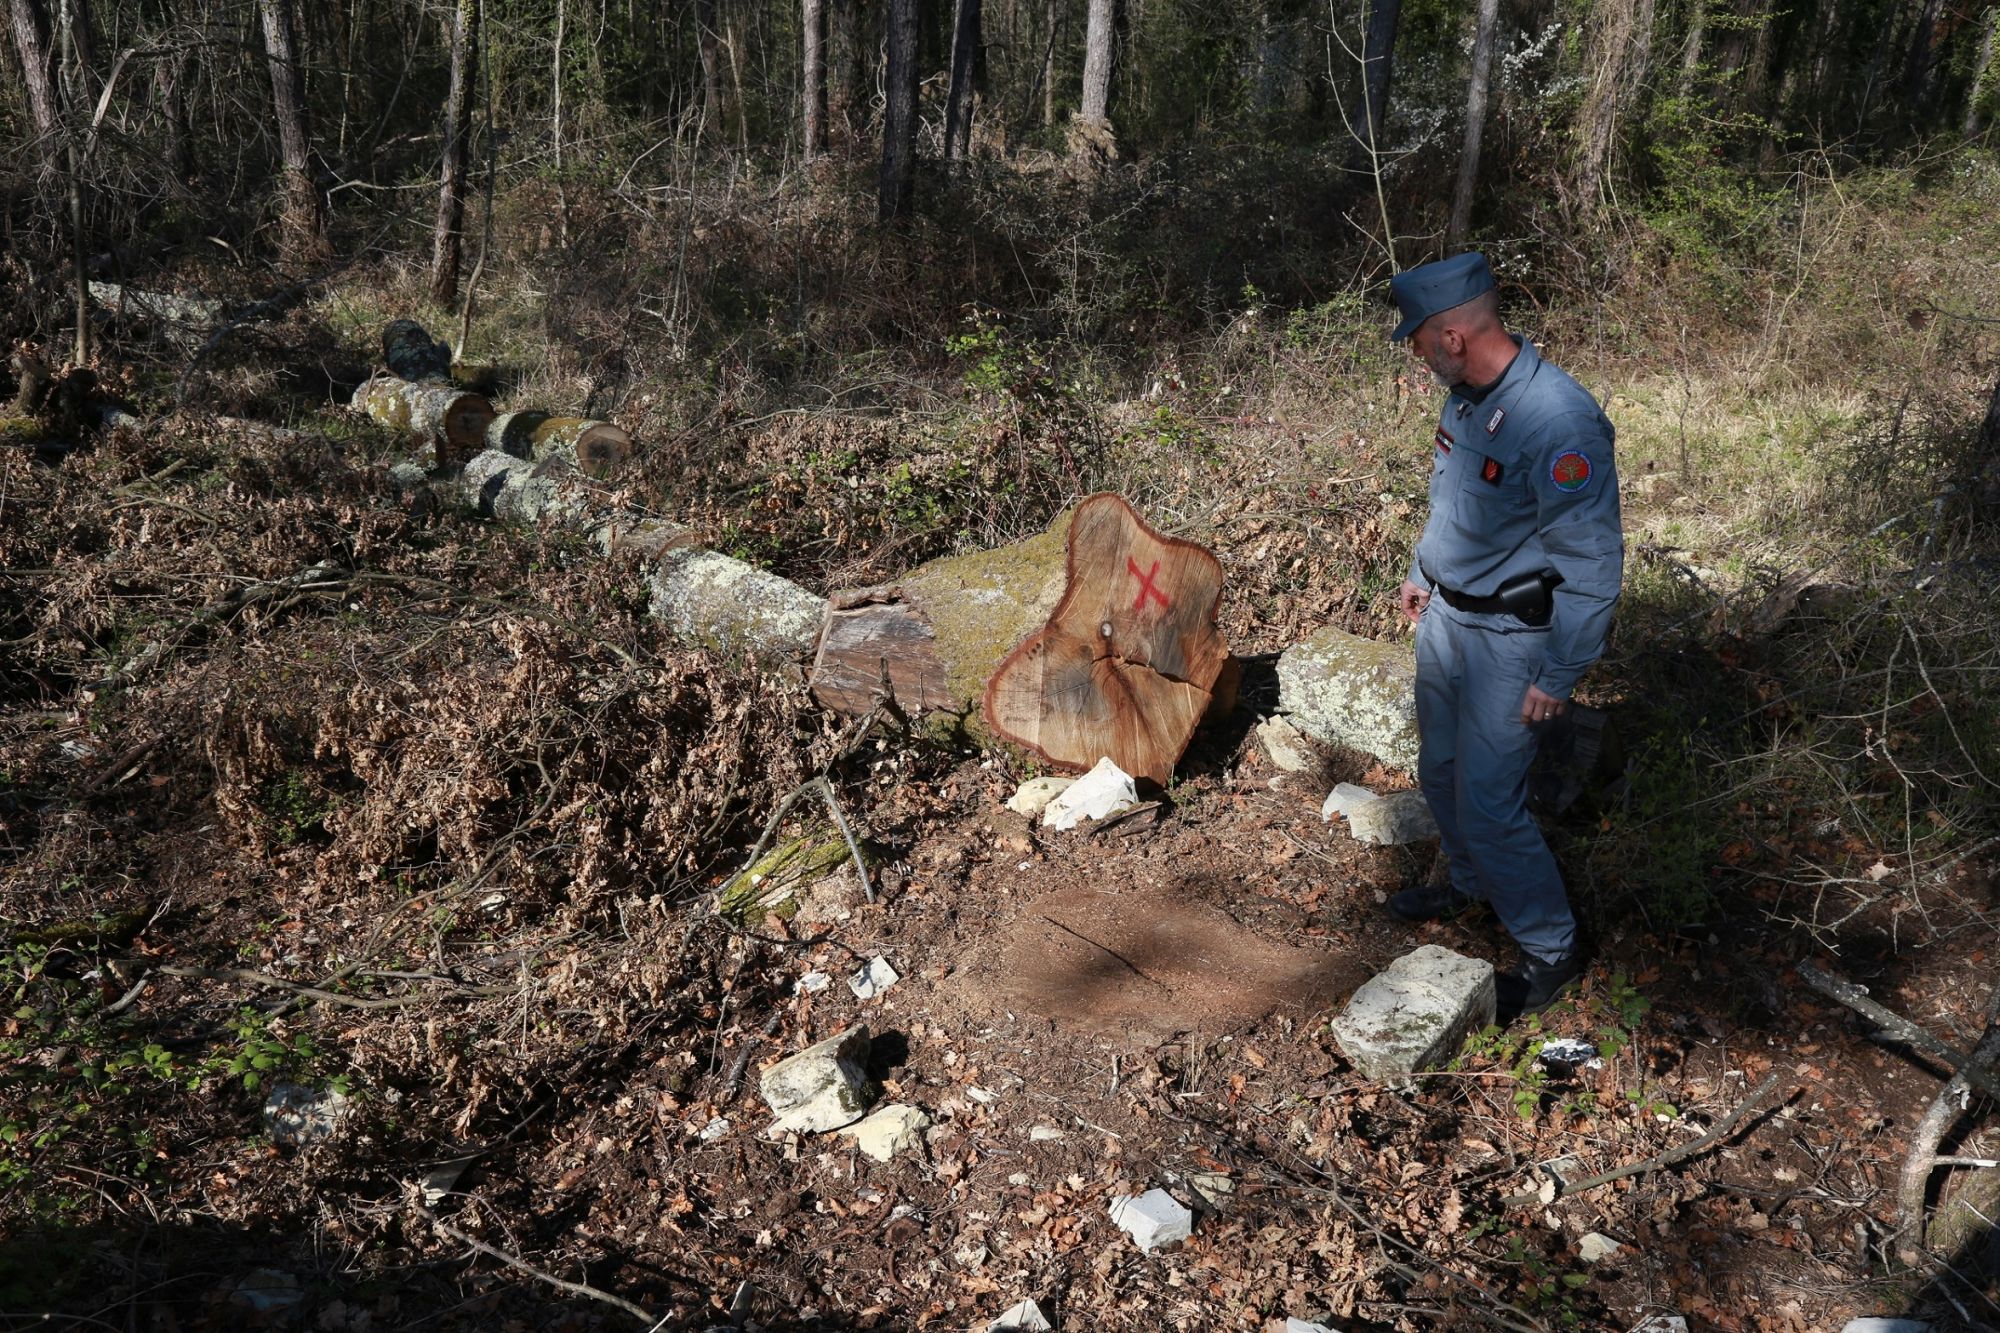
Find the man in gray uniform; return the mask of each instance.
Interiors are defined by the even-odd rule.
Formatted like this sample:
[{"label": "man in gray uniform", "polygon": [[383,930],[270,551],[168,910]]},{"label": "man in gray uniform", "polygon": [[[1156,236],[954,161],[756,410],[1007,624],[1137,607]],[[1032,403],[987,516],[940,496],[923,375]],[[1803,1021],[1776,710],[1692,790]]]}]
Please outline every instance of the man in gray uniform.
[{"label": "man in gray uniform", "polygon": [[1603,651],[1622,576],[1623,550],[1611,425],[1593,398],[1570,376],[1542,360],[1531,342],[1507,332],[1498,317],[1494,278],[1484,257],[1474,252],[1413,269],[1392,278],[1392,293],[1404,318],[1395,332],[1450,390],[1434,438],[1429,517],[1399,597],[1404,613],[1417,623],[1417,710],[1421,739],[1419,782],[1440,826],[1450,883],[1406,890],[1390,899],[1391,911],[1412,922],[1450,916],[1479,900],[1488,903],[1521,950],[1520,965],[1496,981],[1502,1021],[1544,1009],[1582,971],[1576,928],[1557,865],[1526,807],[1527,775],[1546,726],[1562,715],[1578,679]]}]

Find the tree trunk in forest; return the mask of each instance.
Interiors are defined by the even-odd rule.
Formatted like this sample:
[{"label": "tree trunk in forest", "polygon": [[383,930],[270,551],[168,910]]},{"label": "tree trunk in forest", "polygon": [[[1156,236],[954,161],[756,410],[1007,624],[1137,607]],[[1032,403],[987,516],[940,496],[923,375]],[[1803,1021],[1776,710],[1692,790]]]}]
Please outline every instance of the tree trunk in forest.
[{"label": "tree trunk in forest", "polygon": [[919,40],[920,0],[889,0],[886,51],[886,100],[883,131],[883,151],[879,184],[878,216],[884,223],[906,216],[913,202],[918,81],[917,58]]},{"label": "tree trunk in forest", "polygon": [[972,117],[974,108],[974,86],[981,35],[981,0],[956,0],[948,92],[944,150],[947,163],[964,162],[969,155]]},{"label": "tree trunk in forest", "polygon": [[313,177],[311,137],[305,99],[303,71],[298,59],[292,0],[258,0],[272,87],[274,112],[279,131],[283,185],[282,223],[284,255],[292,264],[320,263],[330,255],[325,204]]},{"label": "tree trunk in forest", "polygon": [[1631,43],[1634,16],[1632,0],[1605,0],[1596,6],[1584,64],[1588,72],[1584,99],[1578,115],[1579,135],[1573,203],[1578,216],[1589,216],[1598,206],[1603,174],[1614,149],[1618,130],[1620,100],[1625,87],[1625,63]]},{"label": "tree trunk in forest", "polygon": [[828,103],[828,120],[840,122],[849,141],[855,136],[855,115],[861,101],[862,71],[864,65],[865,29],[860,12],[861,0],[821,0],[827,7],[827,46],[829,54]]},{"label": "tree trunk in forest", "polygon": [[1478,11],[1465,114],[1465,125],[1461,158],[1445,240],[1445,251],[1453,252],[1460,248],[1468,231],[1478,172],[1499,0],[1480,0]]},{"label": "tree trunk in forest", "polygon": [[471,110],[479,52],[480,0],[458,0],[452,32],[449,91],[444,111],[442,159],[430,286],[432,300],[447,306],[457,297],[461,259],[465,185],[469,155]]},{"label": "tree trunk in forest", "polygon": [[1932,57],[1942,0],[1924,0],[1920,15],[1912,32],[1902,79],[1904,100],[1912,121],[1920,123],[1927,118],[1924,113],[1928,102],[1935,62]]},{"label": "tree trunk in forest", "polygon": [[1985,15],[1979,52],[1966,98],[1962,127],[1963,133],[1968,139],[1979,135],[1986,113],[1986,103],[1995,78],[1994,72],[1996,39],[1996,25],[2000,23],[2000,8],[1988,8]]},{"label": "tree trunk in forest", "polygon": [[826,0],[802,0],[803,49],[802,54],[803,132],[803,156],[808,163],[819,157],[826,148],[827,86],[827,25]]},{"label": "tree trunk in forest", "polygon": [[1392,81],[1393,54],[1400,17],[1400,0],[1370,0],[1362,61],[1359,103],[1353,121],[1357,142],[1349,160],[1352,169],[1373,172],[1378,169],[1379,140],[1385,122]]},{"label": "tree trunk in forest", "polygon": [[10,0],[10,26],[17,55],[23,70],[28,103],[37,134],[51,146],[60,124],[59,104],[55,88],[50,27],[46,11],[40,0]]},{"label": "tree trunk in forest", "polygon": [[1055,81],[1057,65],[1056,52],[1062,17],[1059,0],[1047,0],[1045,7],[1046,34],[1042,68],[1042,124],[1044,129],[1050,129],[1055,125],[1056,102]]},{"label": "tree trunk in forest", "polygon": [[190,52],[182,48],[160,64],[156,76],[156,85],[166,133],[166,161],[175,181],[182,185],[190,185],[197,180],[199,173],[192,132],[188,119],[186,83]]},{"label": "tree trunk in forest", "polygon": [[1082,77],[1081,99],[1077,118],[1088,126],[1108,130],[1110,126],[1108,108],[1114,67],[1116,0],[1088,0],[1085,59]]},{"label": "tree trunk in forest", "polygon": [[702,107],[701,126],[704,137],[722,133],[720,101],[721,97],[719,45],[719,23],[716,0],[694,0],[694,13],[697,30],[697,42],[702,84]]},{"label": "tree trunk in forest", "polygon": [[1682,98],[1692,94],[1702,60],[1706,30],[1708,0],[1693,0],[1692,13],[1682,52],[1678,93]]},{"label": "tree trunk in forest", "polygon": [[61,0],[59,12],[65,19],[65,36],[76,79],[72,94],[79,106],[94,101],[98,91],[92,84],[92,72],[95,68],[95,33],[88,0]]}]

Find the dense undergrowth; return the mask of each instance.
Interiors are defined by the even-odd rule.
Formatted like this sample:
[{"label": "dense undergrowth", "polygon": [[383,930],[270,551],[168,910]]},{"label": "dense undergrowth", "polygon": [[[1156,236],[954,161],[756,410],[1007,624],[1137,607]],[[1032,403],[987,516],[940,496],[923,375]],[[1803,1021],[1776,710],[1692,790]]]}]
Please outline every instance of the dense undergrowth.
[{"label": "dense undergrowth", "polygon": [[[456,313],[427,307],[415,267],[395,255],[333,274],[285,316],[195,355],[119,329],[106,375],[169,424],[112,436],[54,466],[0,464],[0,913],[9,928],[0,1167],[10,1224],[84,1226],[153,1200],[254,1228],[317,1216],[213,1136],[255,1137],[261,1084],[342,1077],[370,1095],[382,1150],[493,1138],[594,1113],[579,1086],[651,1073],[649,1045],[677,1042],[665,1096],[717,1068],[688,1031],[721,1031],[743,954],[687,905],[735,865],[775,800],[826,765],[863,815],[883,784],[925,787],[964,757],[905,737],[856,747],[796,687],[675,647],[647,617],[637,581],[558,533],[512,533],[397,500],[381,474],[392,443],[328,405],[365,372],[381,323],[412,314],[444,332]],[[567,244],[550,229],[546,183],[523,180],[496,201],[494,266],[475,302],[469,356],[502,368],[505,406],[558,405],[617,418],[647,443],[621,498],[696,525],[711,544],[822,590],[887,581],[923,559],[1023,537],[1091,490],[1123,490],[1156,524],[1215,546],[1229,574],[1223,624],[1239,652],[1274,653],[1322,624],[1395,635],[1393,594],[1420,522],[1434,389],[1385,339],[1378,266],[1289,184],[1300,165],[1277,151],[1157,160],[1094,184],[994,171],[957,182],[906,235],[873,231],[851,182],[743,172],[724,188],[568,190]],[[1766,927],[1879,960],[1991,919],[1986,852],[2000,827],[2000,616],[1990,599],[2000,487],[1979,423],[1996,376],[2000,166],[1967,152],[1894,170],[1838,171],[1812,160],[1749,196],[1661,200],[1574,249],[1548,235],[1490,237],[1514,321],[1605,399],[1618,427],[1630,556],[1614,647],[1583,693],[1616,712],[1632,760],[1624,790],[1558,834],[1579,905],[1598,930]],[[383,1208],[317,1220],[342,1244],[422,1247]],[[382,1201],[399,1188],[386,1167],[311,1159]],[[173,256],[162,285],[231,282],[208,262]],[[91,1270],[77,1256],[21,1279],[56,1294]],[[299,426],[296,440],[216,424],[216,412]],[[893,854],[918,836],[908,823],[869,829]]]}]

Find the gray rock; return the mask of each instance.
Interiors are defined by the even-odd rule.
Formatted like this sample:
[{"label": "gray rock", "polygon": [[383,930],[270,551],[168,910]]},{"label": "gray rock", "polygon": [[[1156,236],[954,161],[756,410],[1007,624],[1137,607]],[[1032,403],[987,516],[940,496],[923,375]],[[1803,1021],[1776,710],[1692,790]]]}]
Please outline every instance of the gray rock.
[{"label": "gray rock", "polygon": [[1591,1232],[1584,1235],[1579,1242],[1578,1253],[1581,1262],[1595,1264],[1614,1259],[1624,1248],[1620,1243],[1609,1237],[1597,1232]]},{"label": "gray rock", "polygon": [[1864,1317],[1851,1320],[1843,1327],[1842,1333],[1930,1333],[1931,1325],[1923,1321],[1889,1317]]},{"label": "gray rock", "polygon": [[1332,1023],[1332,1034],[1346,1057],[1368,1077],[1393,1084],[1407,1083],[1411,1074],[1443,1063],[1455,1054],[1466,1035],[1494,1021],[1496,1004],[1494,970],[1490,962],[1468,958],[1440,946],[1426,945],[1400,958],[1354,993],[1344,1011]]},{"label": "gray rock", "polygon": [[1374,801],[1358,804],[1348,815],[1349,833],[1358,841],[1375,845],[1400,846],[1436,838],[1439,832],[1435,819],[1423,795],[1415,790],[1388,793]]},{"label": "gray rock", "polygon": [[871,1047],[867,1027],[859,1025],[778,1062],[760,1076],[760,1093],[778,1118],[765,1132],[773,1138],[788,1133],[827,1132],[859,1121],[867,1109],[870,1091],[864,1067]]},{"label": "gray rock", "polygon": [[1653,1315],[1635,1326],[1631,1333],[1689,1333],[1689,1326],[1686,1318],[1678,1314]]},{"label": "gray rock", "polygon": [[1283,772],[1295,773],[1309,771],[1317,765],[1317,758],[1308,746],[1302,733],[1285,718],[1273,715],[1261,721],[1255,728],[1255,734],[1274,767]]},{"label": "gray rock", "polygon": [[1320,1323],[1291,1317],[1287,1317],[1284,1328],[1284,1333],[1336,1333],[1330,1326]]},{"label": "gray rock", "polygon": [[1294,726],[1311,739],[1369,754],[1392,767],[1414,772],[1419,749],[1414,700],[1415,660],[1411,646],[1367,639],[1331,627],[1281,653],[1278,665],[1281,706]]},{"label": "gray rock", "polygon": [[230,1290],[228,1298],[230,1304],[246,1314],[262,1319],[267,1319],[292,1308],[305,1300],[305,1293],[294,1275],[276,1269],[260,1268],[251,1271]]},{"label": "gray rock", "polygon": [[263,1111],[267,1130],[275,1144],[297,1147],[321,1142],[332,1137],[344,1124],[352,1109],[351,1099],[337,1091],[280,1082],[271,1086]]}]

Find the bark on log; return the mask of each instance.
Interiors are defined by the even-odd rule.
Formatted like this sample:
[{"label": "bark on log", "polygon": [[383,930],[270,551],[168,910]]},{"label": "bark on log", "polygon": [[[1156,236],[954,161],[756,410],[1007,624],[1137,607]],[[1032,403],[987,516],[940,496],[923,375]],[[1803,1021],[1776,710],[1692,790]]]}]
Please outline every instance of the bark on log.
[{"label": "bark on log", "polygon": [[1209,707],[1232,659],[1216,624],[1223,575],[1218,559],[1202,546],[1153,531],[1120,496],[1100,493],[1078,504],[1067,543],[1065,592],[1046,626],[1012,653],[987,682],[981,713],[994,734],[1029,748],[1059,768],[1083,772],[1106,756],[1128,773],[1164,784]]},{"label": "bark on log", "polygon": [[385,326],[382,335],[383,363],[393,376],[408,381],[422,383],[447,383],[452,380],[453,360],[450,348],[435,339],[416,321],[399,318]]},{"label": "bark on log", "polygon": [[224,316],[224,304],[216,300],[153,292],[109,282],[93,281],[88,284],[90,298],[114,314],[193,330],[209,328],[221,322]]},{"label": "bark on log", "polygon": [[428,467],[456,464],[470,459],[485,447],[487,431],[496,415],[491,403],[481,395],[466,393],[448,386],[413,383],[396,378],[378,376],[357,389],[351,406],[414,441],[422,452],[412,460]]},{"label": "bark on log", "polygon": [[979,740],[986,734],[977,710],[987,679],[1012,650],[1042,626],[1061,600],[1065,579],[1064,549],[1072,516],[1066,512],[1044,533],[1009,546],[952,557],[920,566],[893,585],[835,593],[830,600],[811,676],[812,693],[822,705],[847,716],[859,716],[871,708],[884,681],[898,707],[936,735],[966,730]]},{"label": "bark on log", "polygon": [[540,462],[551,459],[564,459],[592,477],[605,478],[618,471],[634,452],[631,433],[611,423],[590,419],[553,416],[544,412],[524,411],[500,414],[487,429],[487,446],[519,458]]}]

